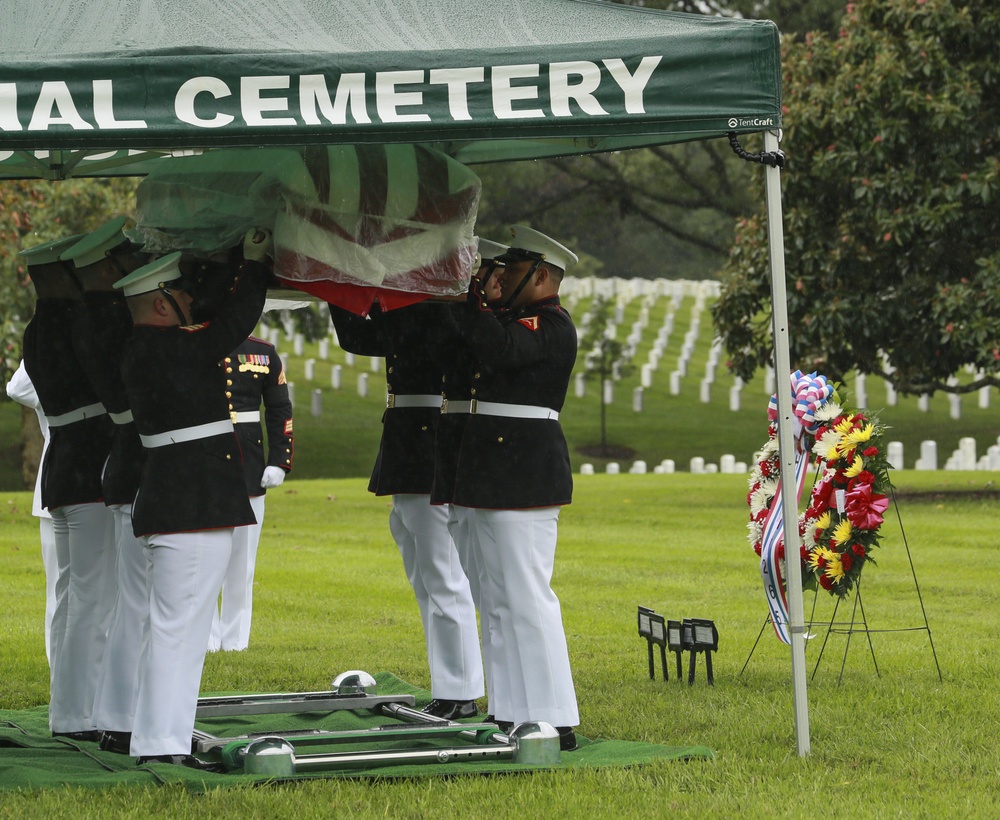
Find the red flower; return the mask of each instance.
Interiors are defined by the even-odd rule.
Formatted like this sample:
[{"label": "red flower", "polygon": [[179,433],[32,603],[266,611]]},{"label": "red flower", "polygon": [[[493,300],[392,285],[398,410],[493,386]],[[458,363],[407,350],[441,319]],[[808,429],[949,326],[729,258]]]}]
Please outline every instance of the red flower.
[{"label": "red flower", "polygon": [[870,485],[874,483],[875,479],[874,474],[867,470],[863,470],[859,475],[851,479],[848,484],[848,489],[851,490],[860,485]]},{"label": "red flower", "polygon": [[858,543],[856,543],[851,546],[851,550],[857,557],[861,558],[865,557],[865,549],[863,545]]},{"label": "red flower", "polygon": [[870,458],[876,456],[879,452],[877,447],[871,446],[862,451],[864,456]]},{"label": "red flower", "polygon": [[829,591],[833,585],[833,581],[825,573],[820,575],[819,582],[823,589]]},{"label": "red flower", "polygon": [[845,572],[849,572],[854,559],[852,555],[848,552],[843,554],[841,558],[842,565]]}]

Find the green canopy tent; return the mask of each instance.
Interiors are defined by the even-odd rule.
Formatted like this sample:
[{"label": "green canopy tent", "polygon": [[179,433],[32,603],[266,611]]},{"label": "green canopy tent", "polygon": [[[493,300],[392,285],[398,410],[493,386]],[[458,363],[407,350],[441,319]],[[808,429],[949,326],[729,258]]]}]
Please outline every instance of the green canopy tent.
[{"label": "green canopy tent", "polygon": [[[210,5],[199,0],[79,0],[47,4],[32,0],[10,0],[5,7],[4,45],[0,60],[0,180],[146,174],[158,161],[222,148],[347,143],[421,143],[465,163],[566,156],[763,132],[766,152],[776,152],[781,121],[780,55],[777,29],[771,22],[668,13],[591,0],[295,0],[277,4],[256,0],[224,0]],[[778,167],[765,169],[770,230],[776,373],[789,373]],[[800,755],[809,752],[801,587],[797,572],[788,577],[796,730]],[[790,392],[778,390],[785,532],[797,540]]]}]

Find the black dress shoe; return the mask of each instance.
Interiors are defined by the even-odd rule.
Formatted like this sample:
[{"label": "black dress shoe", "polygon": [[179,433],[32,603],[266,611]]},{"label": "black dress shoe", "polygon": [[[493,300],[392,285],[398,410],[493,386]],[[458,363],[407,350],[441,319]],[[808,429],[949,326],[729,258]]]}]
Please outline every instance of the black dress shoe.
[{"label": "black dress shoe", "polygon": [[103,731],[101,735],[99,746],[100,750],[121,754],[129,754],[130,748],[131,736],[131,732],[113,731]]},{"label": "black dress shoe", "polygon": [[206,772],[225,773],[228,769],[220,762],[204,761],[192,755],[164,755],[142,756],[137,759],[137,765],[144,765],[150,763],[165,763],[182,766]]},{"label": "black dress shoe", "polygon": [[71,732],[53,732],[52,737],[59,737],[74,741],[97,742],[100,740],[100,732],[96,730],[87,730],[89,731]]},{"label": "black dress shoe", "polygon": [[471,700],[461,700],[433,699],[421,712],[447,720],[453,720],[474,717],[478,712],[475,702]]},{"label": "black dress shoe", "polygon": [[557,727],[560,739],[560,751],[573,751],[577,749],[578,745],[574,729],[571,727]]}]

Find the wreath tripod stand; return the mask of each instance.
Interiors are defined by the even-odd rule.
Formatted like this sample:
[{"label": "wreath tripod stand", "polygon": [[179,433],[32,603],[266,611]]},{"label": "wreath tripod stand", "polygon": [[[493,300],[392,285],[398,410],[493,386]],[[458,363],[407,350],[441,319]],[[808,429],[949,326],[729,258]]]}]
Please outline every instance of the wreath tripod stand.
[{"label": "wreath tripod stand", "polygon": [[[872,633],[882,633],[926,631],[931,651],[939,679],[943,679],[912,558],[902,521],[894,489],[890,486],[893,506],[895,510],[908,560],[909,567],[920,607],[923,625],[919,626],[884,629],[871,629],[868,625],[861,589],[861,580],[859,576],[855,588],[855,594],[849,621],[837,622],[836,618],[840,605],[844,599],[838,598],[834,606],[829,622],[825,622],[827,629],[810,679],[814,679],[818,670],[831,634],[843,634],[847,636],[838,682],[838,687],[842,682],[852,636],[857,633],[865,635],[877,677],[881,677],[871,638]],[[766,629],[772,622],[768,613],[739,675],[745,671]],[[819,590],[816,589],[809,621],[806,632],[810,632],[816,623],[815,616]]]}]

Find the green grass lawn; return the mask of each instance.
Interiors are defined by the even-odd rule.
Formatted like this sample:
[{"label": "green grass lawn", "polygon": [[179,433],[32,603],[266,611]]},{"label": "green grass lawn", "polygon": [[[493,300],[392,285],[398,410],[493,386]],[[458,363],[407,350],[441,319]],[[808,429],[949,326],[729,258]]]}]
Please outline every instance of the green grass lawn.
[{"label": "green grass lawn", "polygon": [[[1000,762],[993,733],[1000,724],[1000,699],[996,695],[1000,564],[994,532],[999,503],[986,474],[895,472],[902,520],[944,678],[939,681],[926,630],[889,632],[924,626],[907,555],[895,516],[886,522],[877,566],[865,570],[864,604],[878,671],[862,634],[854,636],[845,662],[846,637],[834,633],[809,688],[811,755],[796,756],[789,651],[767,631],[750,657],[766,613],[756,559],[745,540],[745,479],[741,476],[578,476],[574,504],[563,511],[554,587],[560,596],[581,709],[580,733],[588,737],[706,745],[717,753],[714,762],[660,763],[634,768],[491,777],[424,778],[412,780],[334,780],[262,788],[236,787],[193,797],[179,788],[138,788],[96,793],[70,789],[16,794],[0,792],[2,817],[541,817],[994,817],[1000,815]],[[203,690],[289,691],[326,688],[336,674],[347,669],[386,670],[422,687],[429,684],[418,613],[387,527],[388,501],[368,496],[362,480],[297,480],[270,494],[258,565],[251,650],[208,657]],[[43,578],[29,493],[0,495],[0,590],[6,611],[0,635],[3,674],[0,708],[18,708],[47,703],[48,677],[42,641]],[[670,618],[711,617],[720,629],[714,688],[706,685],[701,659],[695,685],[647,678],[645,643],[636,635],[635,614],[640,603]],[[834,603],[826,596],[817,600],[818,619],[829,621]],[[812,676],[818,645],[807,652],[807,671]],[[851,599],[836,618],[849,618]]]}]

